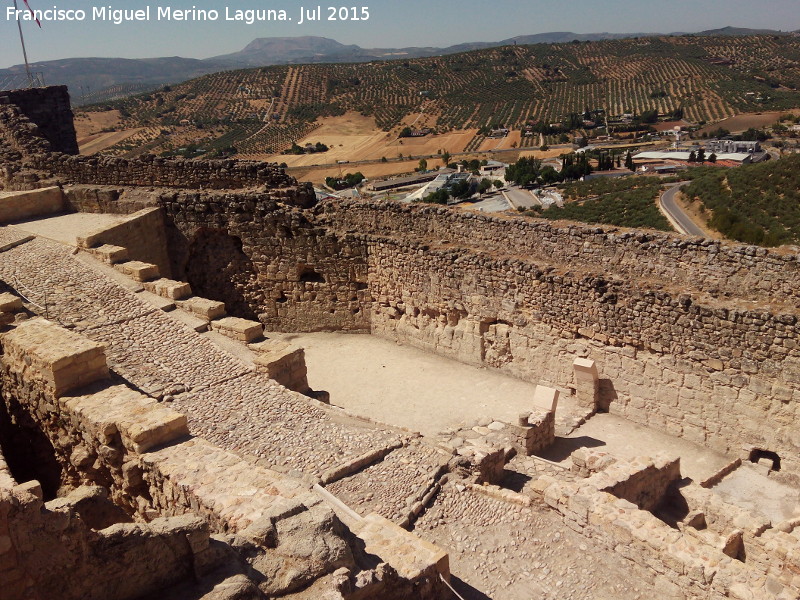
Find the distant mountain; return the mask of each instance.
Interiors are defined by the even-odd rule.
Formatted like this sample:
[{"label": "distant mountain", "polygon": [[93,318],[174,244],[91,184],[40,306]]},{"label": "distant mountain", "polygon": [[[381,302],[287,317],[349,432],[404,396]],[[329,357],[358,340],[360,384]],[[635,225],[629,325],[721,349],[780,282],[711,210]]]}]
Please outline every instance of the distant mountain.
[{"label": "distant mountain", "polygon": [[[178,82],[225,69],[225,65],[219,64],[209,60],[190,59],[178,57],[166,57],[147,59],[93,58],[77,58],[31,63],[32,72],[42,73],[46,85],[68,85],[73,103],[78,104],[107,100],[168,83]],[[0,81],[6,78],[21,81],[25,72],[24,65],[17,65],[6,69],[0,69]]]},{"label": "distant mountain", "polygon": [[[309,63],[352,63],[395,59],[440,56],[513,44],[569,43],[575,41],[598,41],[663,35],[656,33],[599,33],[579,34],[572,32],[550,32],[516,37],[494,42],[475,42],[459,44],[443,48],[432,47],[382,48],[365,49],[355,45],[346,45],[328,38],[308,36],[300,37],[276,37],[255,39],[240,51],[203,60],[172,57],[144,59],[96,58],[76,58],[34,63],[31,69],[42,74],[47,85],[65,84],[69,86],[73,101],[77,105],[109,100],[219,71],[273,65]],[[730,36],[783,34],[777,31],[725,27],[720,29],[701,32],[693,35],[717,35]],[[0,86],[6,81],[21,81],[25,67],[17,65],[6,69],[0,69]]]},{"label": "distant mountain", "polygon": [[338,56],[359,56],[364,52],[358,45],[345,45],[331,39],[320,37],[304,36],[302,37],[276,37],[255,39],[242,50],[235,53],[214,57],[208,60],[214,63],[220,63],[236,68],[290,63],[300,61],[304,62],[325,57]]},{"label": "distant mountain", "polygon": [[739,36],[762,35],[789,35],[790,32],[786,32],[768,29],[760,29],[740,28],[727,26],[722,28],[707,30],[692,34],[690,35],[701,36]]}]

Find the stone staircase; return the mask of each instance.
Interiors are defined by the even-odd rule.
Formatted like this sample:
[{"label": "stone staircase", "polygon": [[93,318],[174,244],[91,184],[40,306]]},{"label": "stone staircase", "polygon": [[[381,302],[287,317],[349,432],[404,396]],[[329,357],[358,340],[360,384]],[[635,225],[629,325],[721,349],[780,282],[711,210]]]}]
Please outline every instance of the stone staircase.
[{"label": "stone staircase", "polygon": [[263,338],[263,325],[259,322],[227,315],[224,303],[200,297],[194,296],[189,283],[160,277],[158,265],[129,259],[129,253],[125,247],[105,244],[94,248],[87,248],[86,251],[142,285],[150,293],[170,301],[166,303],[160,303],[159,308],[166,311],[173,310],[177,307],[197,319],[193,325],[195,331],[202,332],[211,330],[241,342],[251,343]]}]

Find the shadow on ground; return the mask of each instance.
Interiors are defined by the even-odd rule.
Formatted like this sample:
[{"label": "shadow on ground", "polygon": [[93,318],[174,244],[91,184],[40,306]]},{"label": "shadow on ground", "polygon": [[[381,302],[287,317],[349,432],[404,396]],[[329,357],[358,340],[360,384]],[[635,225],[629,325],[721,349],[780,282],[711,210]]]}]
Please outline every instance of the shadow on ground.
[{"label": "shadow on ground", "polygon": [[570,456],[576,450],[583,448],[592,448],[604,446],[607,444],[601,440],[588,436],[578,436],[580,437],[569,438],[557,437],[554,443],[542,453],[537,455],[541,457],[554,462],[561,462]]},{"label": "shadow on ground", "polygon": [[471,586],[454,575],[451,575],[450,585],[456,590],[456,592],[462,596],[464,600],[492,600],[491,597]]}]

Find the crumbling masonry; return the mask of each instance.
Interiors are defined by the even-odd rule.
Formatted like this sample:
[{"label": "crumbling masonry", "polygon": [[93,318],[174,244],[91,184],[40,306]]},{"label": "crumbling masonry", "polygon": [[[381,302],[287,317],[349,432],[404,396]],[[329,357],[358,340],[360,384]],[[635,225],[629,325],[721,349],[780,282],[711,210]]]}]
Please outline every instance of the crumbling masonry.
[{"label": "crumbling masonry", "polygon": [[[113,287],[104,323],[85,323],[78,313],[93,310],[70,297],[59,317],[73,332],[22,315],[36,307],[15,305],[0,341],[8,438],[41,439],[42,468],[30,472],[43,490],[7,475],[0,502],[0,567],[13,563],[22,590],[45,549],[30,545],[17,515],[34,513],[45,533],[60,527],[89,554],[80,567],[101,577],[119,567],[91,562],[91,548],[109,536],[125,537],[134,556],[153,543],[176,546],[172,580],[144,565],[138,595],[224,569],[253,594],[288,594],[322,581],[340,597],[422,597],[446,597],[447,555],[421,538],[449,504],[457,476],[468,478],[459,492],[517,507],[546,507],[571,529],[596,541],[670,598],[796,598],[800,590],[799,520],[770,524],[719,501],[706,487],[682,481],[679,461],[667,456],[628,462],[575,454],[570,475],[546,469],[520,494],[501,487],[504,463],[513,455],[535,454],[552,442],[558,395],[574,396],[586,416],[605,410],[642,425],[698,443],[741,461],[767,456],[779,459],[781,482],[800,485],[800,356],[798,324],[800,257],[795,253],[667,235],[452,211],[444,208],[355,201],[314,202],[313,193],[272,165],[228,161],[130,160],[74,156],[66,91],[58,88],[0,95],[0,184],[7,190],[32,190],[64,211],[126,215],[127,223],[82,240],[83,247],[216,330],[255,343],[261,331],[305,332],[324,330],[370,333],[540,384],[553,408],[478,433],[466,446],[431,449],[390,428],[339,423],[327,407],[277,384],[308,393],[301,355],[266,346],[261,366],[253,371],[220,354],[218,374],[187,371],[178,378],[147,371],[117,339],[116,321],[146,337],[154,319],[164,332],[178,327]],[[401,493],[396,524],[418,526],[414,535],[376,515],[362,519],[334,497],[336,493],[357,493],[356,480],[378,462],[402,476],[402,452],[427,465],[429,477]],[[235,410],[248,414],[250,405],[309,415],[354,444],[342,463],[328,461],[334,451],[312,441],[280,455],[283,440],[269,427],[273,412],[253,409],[261,439],[236,439],[252,423],[235,419],[213,401],[220,397],[241,399]],[[246,470],[254,488],[276,490],[267,503],[259,494],[230,509],[189,465],[202,464],[234,489],[243,485],[233,474]],[[5,231],[7,249],[0,257],[8,266],[22,250],[58,258],[60,271],[86,268],[68,253]],[[89,497],[126,515],[107,528],[75,508]],[[63,376],[58,358],[31,347],[61,337],[87,354],[67,354]],[[322,531],[326,556],[317,563],[296,547],[296,538]],[[359,557],[352,536],[360,537],[381,564],[371,566]],[[5,273],[25,273],[17,265],[0,268],[0,279],[19,294]],[[671,522],[665,507],[678,503],[690,509]],[[416,543],[417,564],[393,548]],[[60,579],[68,566],[54,561],[48,581]],[[285,571],[303,555],[302,577]],[[92,597],[75,583],[73,597]],[[137,597],[122,589],[106,598]],[[240,321],[220,322],[226,310]],[[269,575],[253,580],[252,568]]]}]

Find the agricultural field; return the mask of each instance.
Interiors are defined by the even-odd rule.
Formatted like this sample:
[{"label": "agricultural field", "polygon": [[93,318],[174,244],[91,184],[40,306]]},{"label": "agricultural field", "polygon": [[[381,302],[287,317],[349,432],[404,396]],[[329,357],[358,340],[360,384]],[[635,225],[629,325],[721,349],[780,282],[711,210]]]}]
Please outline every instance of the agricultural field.
[{"label": "agricultural field", "polygon": [[[440,134],[474,130],[461,150],[480,151],[515,142],[525,123],[560,124],[568,114],[600,109],[610,116],[656,110],[663,116],[679,111],[687,121],[702,124],[720,121],[741,113],[782,111],[800,106],[800,38],[791,36],[705,37],[670,37],[499,47],[439,57],[352,64],[322,64],[277,66],[217,73],[152,92],[87,108],[92,111],[120,110],[123,128],[174,126],[188,120],[200,136],[212,125],[230,129],[260,126],[243,136],[228,136],[240,153],[256,156],[277,154],[295,142],[300,142],[325,127],[326,119],[355,113],[374,120],[372,135],[397,139],[403,126],[432,127]],[[513,131],[505,140],[486,139],[487,129],[502,125]],[[549,145],[558,139],[548,135],[544,141]]]},{"label": "agricultural field", "polygon": [[771,126],[778,122],[780,117],[788,113],[796,114],[800,114],[799,110],[789,111],[776,111],[740,114],[707,126],[699,130],[698,133],[709,133],[720,128],[725,129],[733,133],[739,133],[747,130],[751,128],[760,129]]},{"label": "agricultural field", "polygon": [[668,221],[659,210],[656,203],[662,188],[661,180],[639,176],[631,176],[626,178],[614,179],[599,178],[587,182],[565,186],[564,197],[574,200],[564,204],[563,209],[555,206],[542,211],[532,211],[529,215],[552,220],[565,220],[637,228],[647,228],[665,231],[674,231]]},{"label": "agricultural field", "polygon": [[800,155],[793,155],[780,160],[745,166],[735,169],[698,168],[690,171],[691,183],[682,190],[688,201],[700,201],[709,226],[731,239],[742,242],[767,246],[800,243]]},{"label": "agricultural field", "polygon": [[[374,119],[351,111],[342,116],[322,118],[318,123],[320,125],[307,136],[299,139],[299,145],[320,142],[330,147],[327,152],[319,154],[262,156],[260,157],[287,163],[290,167],[309,166],[317,164],[331,164],[340,161],[358,162],[364,160],[379,160],[384,157],[389,158],[398,158],[400,154],[407,156],[427,156],[446,151],[452,154],[462,152],[470,139],[474,136],[475,130],[460,131],[414,138],[399,138],[377,128]],[[248,158],[259,158],[248,153]]]}]

